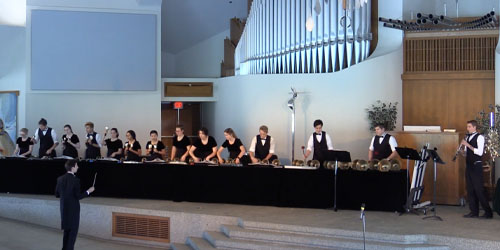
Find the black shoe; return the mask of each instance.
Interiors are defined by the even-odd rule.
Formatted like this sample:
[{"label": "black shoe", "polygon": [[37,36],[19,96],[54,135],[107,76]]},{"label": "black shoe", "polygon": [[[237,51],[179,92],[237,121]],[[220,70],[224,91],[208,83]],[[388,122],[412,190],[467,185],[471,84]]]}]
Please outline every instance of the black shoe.
[{"label": "black shoe", "polygon": [[462,217],[466,218],[478,218],[478,215],[471,212],[472,213],[467,214]]},{"label": "black shoe", "polygon": [[484,214],[478,218],[485,219],[492,219],[493,218],[493,214],[492,213],[490,214],[485,214],[487,213]]}]

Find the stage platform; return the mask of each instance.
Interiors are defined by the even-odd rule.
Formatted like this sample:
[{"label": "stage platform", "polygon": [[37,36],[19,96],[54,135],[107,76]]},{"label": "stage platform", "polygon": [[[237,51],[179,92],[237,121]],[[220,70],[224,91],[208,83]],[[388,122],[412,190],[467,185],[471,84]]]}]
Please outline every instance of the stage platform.
[{"label": "stage platform", "polygon": [[[319,249],[362,249],[362,227],[359,211],[349,210],[336,211],[324,209],[290,208],[225,204],[181,202],[154,200],[103,198],[90,197],[82,201],[80,235],[119,243],[134,244],[148,247],[184,249]],[[401,216],[393,212],[366,211],[367,228],[367,249],[500,249],[500,241],[498,235],[500,231],[500,217],[496,214],[492,220],[466,219],[461,217],[468,212],[468,208],[453,206],[439,206],[437,212],[445,221],[422,220],[423,215],[406,214]],[[59,202],[54,196],[10,194],[0,194],[0,217],[26,222],[40,226],[57,229],[59,225]],[[111,236],[111,212],[170,217],[170,244],[150,241],[128,239]],[[60,242],[56,241],[53,246],[59,246]],[[92,249],[83,246],[79,249]]]}]

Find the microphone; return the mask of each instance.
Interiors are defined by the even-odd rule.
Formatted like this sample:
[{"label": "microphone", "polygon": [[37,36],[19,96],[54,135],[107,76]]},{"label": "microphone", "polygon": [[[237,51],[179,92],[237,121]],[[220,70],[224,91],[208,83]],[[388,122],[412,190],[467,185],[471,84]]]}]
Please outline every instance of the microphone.
[{"label": "microphone", "polygon": [[360,220],[361,218],[362,220],[364,216],[365,204],[366,203],[362,203],[361,208]]}]

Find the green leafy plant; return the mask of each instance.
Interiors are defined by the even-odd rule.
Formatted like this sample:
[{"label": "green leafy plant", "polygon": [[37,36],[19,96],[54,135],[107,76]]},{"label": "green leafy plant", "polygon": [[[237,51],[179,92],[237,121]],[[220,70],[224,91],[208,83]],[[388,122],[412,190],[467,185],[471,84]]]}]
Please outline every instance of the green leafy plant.
[{"label": "green leafy plant", "polygon": [[397,113],[397,106],[398,102],[393,103],[391,102],[387,104],[378,100],[371,107],[366,109],[368,116],[369,121],[370,119],[370,130],[374,130],[375,126],[378,124],[384,124],[386,129],[386,130],[390,131],[395,129],[396,125]]},{"label": "green leafy plant", "polygon": [[[485,147],[489,154],[492,159],[498,158],[500,153],[500,130],[499,132],[500,124],[500,105],[494,105],[490,104],[488,108],[489,108],[489,112],[480,111],[476,119],[478,123],[478,129],[485,137]],[[494,126],[492,129],[490,126],[490,112],[494,112]]]},{"label": "green leafy plant", "polygon": [[495,117],[494,121],[495,121],[494,127],[496,128],[500,128],[500,105],[494,105],[490,104],[488,107],[488,111],[483,110],[479,112],[477,117],[476,118],[476,119],[478,123],[478,128],[476,129],[482,133],[487,134],[489,129],[490,129],[490,112],[494,112],[495,113]]}]

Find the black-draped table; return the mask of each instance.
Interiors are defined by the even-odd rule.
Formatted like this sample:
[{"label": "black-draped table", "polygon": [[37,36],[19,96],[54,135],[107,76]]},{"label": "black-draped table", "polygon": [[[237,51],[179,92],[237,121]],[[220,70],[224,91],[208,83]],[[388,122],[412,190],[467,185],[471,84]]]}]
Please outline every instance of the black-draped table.
[{"label": "black-draped table", "polygon": [[[197,166],[149,163],[131,164],[103,161],[80,161],[77,176],[81,179],[82,191],[92,185],[94,175],[97,171],[96,190],[92,196],[101,197],[157,199],[179,201],[278,206],[285,207],[332,208],[334,201],[334,171],[322,169],[317,170],[277,168],[261,166],[236,167],[232,166]],[[402,211],[405,199],[406,170],[391,172],[339,170],[337,178],[337,208],[342,209],[359,209],[361,204],[365,202],[367,210],[391,211]],[[40,160],[8,158],[0,160],[0,192],[35,194],[54,194],[57,177],[65,173],[64,160]]]}]

